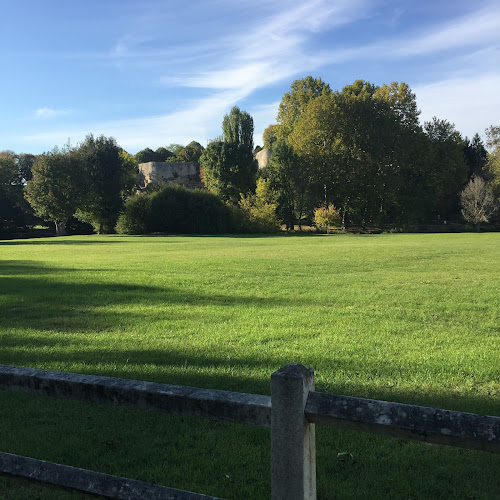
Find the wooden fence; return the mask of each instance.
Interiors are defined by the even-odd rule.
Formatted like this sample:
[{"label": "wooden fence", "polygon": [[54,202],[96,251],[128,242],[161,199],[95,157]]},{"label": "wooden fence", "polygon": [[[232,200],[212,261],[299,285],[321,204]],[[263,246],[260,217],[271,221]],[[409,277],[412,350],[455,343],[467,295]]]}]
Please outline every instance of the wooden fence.
[{"label": "wooden fence", "polygon": [[[0,365],[0,389],[25,392],[98,403],[105,403],[264,427],[271,429],[271,497],[276,500],[311,500],[316,498],[316,475],[315,424],[327,425],[398,437],[500,453],[500,417],[488,416],[368,399],[315,392],[313,370],[302,365],[292,363],[271,374],[271,396],[258,395],[171,385],[140,381]],[[147,499],[198,500],[216,498],[204,495],[10,454],[0,452],[0,475],[14,476],[78,491],[99,497],[123,499]]]}]

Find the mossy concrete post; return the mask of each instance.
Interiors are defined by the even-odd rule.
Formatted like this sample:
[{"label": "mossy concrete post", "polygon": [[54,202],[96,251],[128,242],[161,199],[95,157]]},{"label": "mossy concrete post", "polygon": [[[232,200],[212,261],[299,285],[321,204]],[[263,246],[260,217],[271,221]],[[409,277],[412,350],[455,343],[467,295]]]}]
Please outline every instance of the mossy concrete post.
[{"label": "mossy concrete post", "polygon": [[309,392],[314,390],[314,373],[312,369],[296,363],[291,363],[271,374],[271,448],[272,500],[316,500],[316,462],[315,439],[315,425],[308,422],[304,411]]}]

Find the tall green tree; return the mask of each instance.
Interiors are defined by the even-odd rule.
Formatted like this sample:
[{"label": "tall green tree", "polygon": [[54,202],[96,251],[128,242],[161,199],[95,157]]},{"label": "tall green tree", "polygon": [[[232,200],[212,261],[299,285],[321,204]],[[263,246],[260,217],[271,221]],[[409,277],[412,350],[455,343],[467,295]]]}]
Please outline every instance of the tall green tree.
[{"label": "tall green tree", "polygon": [[9,232],[26,230],[40,221],[35,217],[33,209],[24,197],[24,187],[27,181],[32,177],[31,170],[35,155],[25,154],[16,155],[13,151],[4,151],[0,153],[0,232]]},{"label": "tall green tree", "polygon": [[0,152],[0,233],[12,231],[25,224],[23,206],[25,202],[23,198],[23,188],[18,170],[14,153],[8,151]]},{"label": "tall green tree", "polygon": [[289,92],[285,93],[279,106],[277,121],[279,126],[276,131],[277,138],[286,140],[293,131],[296,123],[311,101],[320,96],[331,94],[330,86],[319,78],[314,78],[310,75],[302,79],[295,80],[292,84]]},{"label": "tall green tree", "polygon": [[496,149],[500,148],[500,126],[496,126],[492,125],[486,129],[487,142],[486,143],[487,147],[492,149]]},{"label": "tall green tree", "polygon": [[392,82],[390,85],[384,84],[374,90],[374,99],[384,104],[394,113],[396,121],[403,127],[415,130],[419,128],[419,118],[420,112],[417,107],[416,96],[405,82]]},{"label": "tall green tree", "polygon": [[384,124],[383,159],[379,166],[378,173],[379,179],[382,189],[382,196],[380,202],[380,212],[387,220],[398,225],[405,225],[409,220],[416,221],[426,219],[433,203],[432,189],[428,186],[429,176],[429,143],[419,123],[419,113],[415,95],[406,83],[393,82],[389,85],[385,84],[375,89],[373,96],[376,106],[385,117]]},{"label": "tall green tree", "polygon": [[463,153],[465,142],[453,124],[448,121],[434,117],[431,121],[424,123],[424,130],[430,142],[430,154],[429,163],[431,167],[429,183],[435,194],[436,203],[435,208],[436,212],[442,216],[447,218],[459,213],[459,199],[458,194],[467,180],[468,168]]},{"label": "tall green tree", "polygon": [[348,220],[357,224],[362,224],[372,220],[377,212],[380,196],[377,172],[383,150],[381,146],[381,132],[383,128],[380,123],[381,117],[372,104],[371,96],[365,92],[354,92],[347,91],[318,97],[310,103],[298,121],[289,140],[297,153],[309,167],[312,179],[322,191],[314,206],[328,206],[331,202],[340,209],[344,223]]},{"label": "tall green tree", "polygon": [[32,154],[27,154],[24,153],[17,155],[17,165],[20,177],[24,184],[32,178],[32,167],[36,159],[36,156]]},{"label": "tall green tree", "polygon": [[209,191],[215,194],[224,201],[237,205],[241,196],[249,193],[255,191],[256,174],[257,168],[255,162],[249,162],[247,152],[242,150],[237,144],[220,141],[213,141],[207,146],[200,159],[200,163],[203,168],[203,176],[204,182]]},{"label": "tall green tree", "polygon": [[488,159],[487,151],[478,133],[476,133],[470,142],[467,138],[463,151],[468,168],[468,176],[469,180],[473,176],[479,176],[484,179],[488,177],[488,173],[484,169],[487,163]]},{"label": "tall green tree", "polygon": [[131,170],[131,163],[122,160],[120,156],[121,149],[116,143],[114,138],[102,136],[96,138],[90,133],[79,147],[78,153],[85,170],[86,187],[84,196],[77,215],[79,219],[92,223],[94,227],[99,233],[108,232],[113,232],[119,214],[123,205],[123,193],[130,186]]},{"label": "tall green tree", "polygon": [[[418,203],[418,195],[425,191],[425,176],[419,172],[425,150],[422,146],[425,138],[418,124],[418,112],[414,95],[406,84],[393,84],[381,88],[362,80],[358,80],[339,91],[320,96],[310,102],[297,121],[289,138],[290,143],[311,172],[311,177],[317,185],[316,193],[323,186],[323,195],[316,200],[316,206],[327,206],[332,203],[339,208],[344,224],[350,222],[359,225],[374,223],[380,224],[389,218],[399,223],[416,215],[421,209]],[[411,176],[411,191],[407,184]]]},{"label": "tall green tree", "polygon": [[280,222],[285,225],[287,230],[293,230],[295,223],[301,221],[303,217],[311,214],[317,197],[315,180],[311,175],[308,166],[295,152],[291,145],[283,140],[275,143],[270,163],[263,173],[269,180],[271,188],[275,194],[276,200],[276,213]]},{"label": "tall green tree", "polygon": [[45,220],[54,222],[57,236],[66,235],[66,224],[69,217],[73,215],[82,202],[82,197],[87,187],[85,170],[78,152],[70,146],[62,150],[55,148],[52,152],[37,156],[32,168],[32,179],[27,182],[25,190],[25,197],[33,208],[38,216]]},{"label": "tall green tree", "polygon": [[269,149],[273,149],[274,146],[278,139],[277,134],[279,125],[275,124],[271,124],[264,130],[263,134],[263,138],[264,148]]},{"label": "tall green tree", "polygon": [[253,153],[253,141],[254,125],[253,118],[246,112],[240,110],[238,106],[234,106],[229,113],[224,116],[222,125],[223,137],[224,142],[237,144],[241,149]]},{"label": "tall green tree", "polygon": [[485,168],[487,175],[490,180],[490,186],[493,190],[495,196],[500,202],[500,126],[495,126],[491,125],[486,131],[487,140],[486,145],[490,150]]},{"label": "tall green tree", "polygon": [[128,194],[134,187],[136,183],[138,173],[139,173],[137,160],[134,155],[129,154],[126,150],[120,149],[119,155],[121,163],[122,175],[122,195]]},{"label": "tall green tree", "polygon": [[203,177],[206,187],[222,199],[233,204],[238,204],[241,196],[255,190],[257,164],[253,156],[253,133],[254,129],[253,120],[249,114],[235,106],[230,113],[224,116],[222,127],[223,131],[222,139],[211,142],[203,152],[199,160],[203,170]]}]

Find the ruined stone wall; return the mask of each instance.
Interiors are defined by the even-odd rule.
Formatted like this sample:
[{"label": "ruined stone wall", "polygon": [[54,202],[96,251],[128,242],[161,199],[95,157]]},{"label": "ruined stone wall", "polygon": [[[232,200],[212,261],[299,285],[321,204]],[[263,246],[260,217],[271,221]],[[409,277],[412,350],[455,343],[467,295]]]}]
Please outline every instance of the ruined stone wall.
[{"label": "ruined stone wall", "polygon": [[144,188],[150,184],[178,184],[193,188],[198,188],[203,187],[200,177],[200,168],[198,164],[193,162],[149,162],[139,164],[139,169],[138,184],[140,188]]},{"label": "ruined stone wall", "polygon": [[255,159],[257,160],[259,169],[267,167],[269,163],[272,153],[272,149],[262,149],[262,150],[257,153],[256,152]]}]

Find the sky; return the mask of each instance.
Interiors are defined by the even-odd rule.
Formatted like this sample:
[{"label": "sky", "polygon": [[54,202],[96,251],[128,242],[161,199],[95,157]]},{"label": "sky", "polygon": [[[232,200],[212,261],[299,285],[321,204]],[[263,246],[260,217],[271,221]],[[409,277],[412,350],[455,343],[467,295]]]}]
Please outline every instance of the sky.
[{"label": "sky", "polygon": [[221,134],[222,118],[235,104],[252,115],[255,125],[254,143],[262,145],[262,131],[276,120],[279,103],[294,80],[310,75],[321,78],[335,90],[361,79],[379,85],[405,81],[416,95],[422,124],[435,116],[452,122],[463,136],[482,135],[489,125],[500,125],[500,2],[496,0],[301,0],[72,0],[4,0],[0,2],[0,59],[3,69],[0,81],[0,150],[38,154],[69,143],[76,146],[88,134],[112,136],[131,155],[142,149],[199,141],[203,146]]}]

